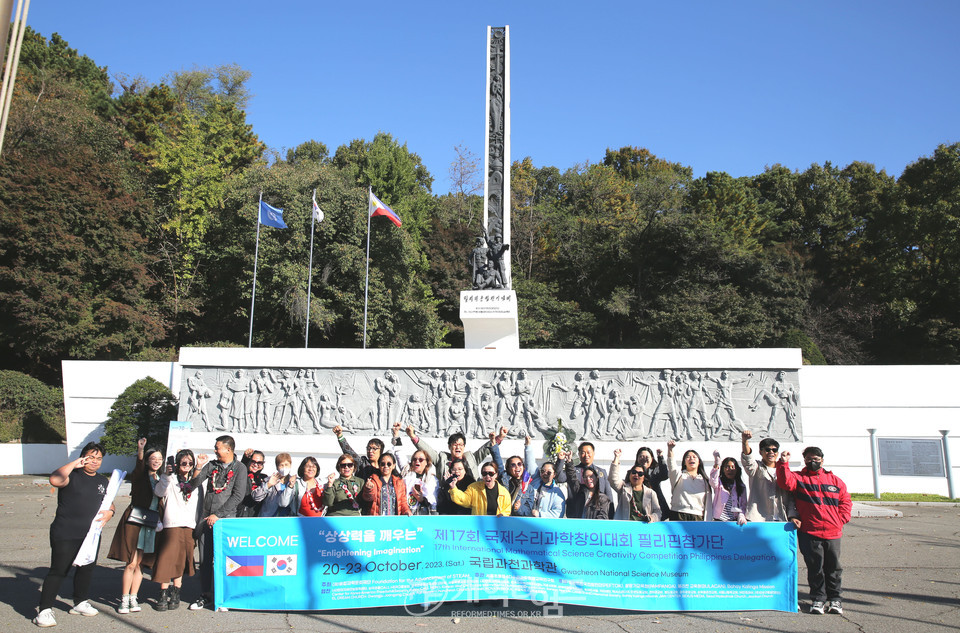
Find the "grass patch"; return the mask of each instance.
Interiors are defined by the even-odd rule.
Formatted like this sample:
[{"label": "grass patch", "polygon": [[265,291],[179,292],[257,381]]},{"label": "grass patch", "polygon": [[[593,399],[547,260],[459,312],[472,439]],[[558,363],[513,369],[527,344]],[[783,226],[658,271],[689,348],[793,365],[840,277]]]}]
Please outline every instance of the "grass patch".
[{"label": "grass patch", "polygon": [[[945,496],[932,494],[910,493],[881,493],[880,501],[901,502],[947,502],[960,503],[960,499],[951,499]],[[851,493],[852,500],[857,501],[877,501],[873,493]]]}]

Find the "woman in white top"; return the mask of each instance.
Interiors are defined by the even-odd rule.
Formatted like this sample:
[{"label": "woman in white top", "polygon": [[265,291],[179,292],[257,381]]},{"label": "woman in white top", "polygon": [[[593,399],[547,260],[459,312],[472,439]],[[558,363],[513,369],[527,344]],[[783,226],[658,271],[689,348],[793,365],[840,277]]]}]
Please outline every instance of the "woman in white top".
[{"label": "woman in white top", "polygon": [[161,592],[154,608],[159,611],[178,609],[183,575],[194,576],[193,554],[195,545],[193,533],[197,523],[203,486],[194,488],[189,483],[195,472],[195,458],[192,451],[185,449],[178,452],[172,465],[168,463],[164,473],[154,487],[154,494],[163,500],[164,512],[161,520],[163,528],[158,534],[160,543],[152,579],[161,583]]},{"label": "woman in white top", "polygon": [[691,449],[685,452],[679,465],[674,459],[673,450],[676,444],[675,440],[668,440],[667,445],[668,449],[667,458],[670,480],[673,489],[671,508],[675,515],[677,521],[703,521],[711,510],[712,498],[709,482],[700,457],[696,451]]},{"label": "woman in white top", "polygon": [[437,514],[436,508],[439,483],[436,477],[431,471],[431,461],[424,450],[416,450],[411,456],[409,465],[404,469],[404,476],[408,497],[408,502],[412,515],[424,515]]}]

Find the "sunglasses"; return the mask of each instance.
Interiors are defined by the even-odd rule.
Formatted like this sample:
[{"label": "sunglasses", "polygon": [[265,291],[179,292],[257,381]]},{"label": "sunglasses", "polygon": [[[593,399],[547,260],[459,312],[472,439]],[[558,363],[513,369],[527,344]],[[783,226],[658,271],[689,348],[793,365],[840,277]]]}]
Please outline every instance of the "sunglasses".
[{"label": "sunglasses", "polygon": [[193,466],[194,462],[190,461],[181,461],[179,464],[179,466],[183,467],[188,466]]},{"label": "sunglasses", "polygon": [[394,463],[392,462],[381,462],[380,465],[382,467],[390,467],[394,466]]},{"label": "sunglasses", "polygon": [[412,459],[413,462],[425,462],[426,460],[426,459],[421,457],[417,457]]},{"label": "sunglasses", "polygon": [[337,467],[340,468],[353,468],[355,464],[351,463],[342,463]]},{"label": "sunglasses", "polygon": [[489,472],[483,472],[482,475],[484,478],[491,477],[495,477],[496,475],[496,473],[495,472],[491,472],[487,471]]},{"label": "sunglasses", "polygon": [[761,449],[759,449],[763,452],[771,452],[775,453],[779,451],[777,447],[766,447]]},{"label": "sunglasses", "polygon": [[642,477],[644,476],[643,472],[634,470],[629,471],[629,475],[635,476]]},{"label": "sunglasses", "polygon": [[265,462],[262,460],[259,461],[255,460],[251,460],[251,465],[257,465],[261,466],[264,465]]}]

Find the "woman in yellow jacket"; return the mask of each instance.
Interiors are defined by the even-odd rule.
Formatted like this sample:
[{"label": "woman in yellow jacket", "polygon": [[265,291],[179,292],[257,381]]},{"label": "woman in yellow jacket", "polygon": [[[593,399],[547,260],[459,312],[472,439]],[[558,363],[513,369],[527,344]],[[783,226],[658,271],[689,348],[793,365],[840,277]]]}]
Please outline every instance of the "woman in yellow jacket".
[{"label": "woman in yellow jacket", "polygon": [[473,515],[509,516],[511,512],[511,499],[509,491],[498,482],[498,468],[494,462],[483,463],[481,470],[482,480],[469,485],[464,492],[456,488],[456,482],[448,482],[450,499],[459,505],[470,509]]}]

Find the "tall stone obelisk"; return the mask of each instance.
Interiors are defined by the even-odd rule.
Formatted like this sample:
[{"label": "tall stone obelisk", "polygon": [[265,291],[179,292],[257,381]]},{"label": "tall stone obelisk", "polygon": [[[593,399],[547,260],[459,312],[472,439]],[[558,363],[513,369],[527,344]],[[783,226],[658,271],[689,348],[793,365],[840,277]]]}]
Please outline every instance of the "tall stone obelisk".
[{"label": "tall stone obelisk", "polygon": [[510,258],[510,59],[509,26],[487,28],[486,66],[484,212],[484,241],[478,240],[478,246],[471,255],[474,272],[474,289],[461,292],[460,316],[464,325],[465,347],[469,349],[519,349],[516,293],[512,289]]}]

